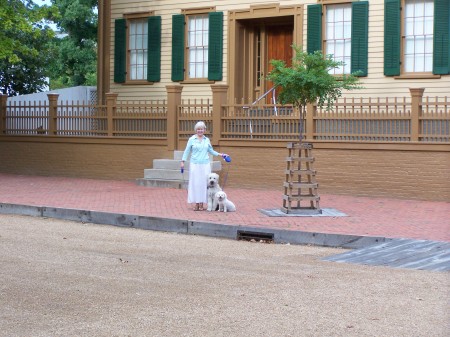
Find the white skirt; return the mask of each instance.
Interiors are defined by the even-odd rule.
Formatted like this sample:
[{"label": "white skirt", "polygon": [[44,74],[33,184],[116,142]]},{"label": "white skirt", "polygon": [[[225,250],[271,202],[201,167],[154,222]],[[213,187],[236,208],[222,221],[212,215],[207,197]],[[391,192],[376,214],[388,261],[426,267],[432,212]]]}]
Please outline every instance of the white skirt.
[{"label": "white skirt", "polygon": [[211,167],[210,163],[206,164],[198,164],[190,163],[189,173],[188,196],[188,203],[207,203],[207,178],[211,171]]}]

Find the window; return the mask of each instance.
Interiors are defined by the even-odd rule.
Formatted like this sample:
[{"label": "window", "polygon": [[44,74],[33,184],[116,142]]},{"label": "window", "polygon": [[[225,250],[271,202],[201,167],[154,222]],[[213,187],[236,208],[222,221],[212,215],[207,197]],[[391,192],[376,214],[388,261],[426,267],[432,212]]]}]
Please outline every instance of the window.
[{"label": "window", "polygon": [[209,24],[208,15],[193,15],[188,17],[188,30],[187,34],[188,38],[187,46],[188,64],[188,78],[192,79],[199,78],[207,78],[208,72],[208,54]]},{"label": "window", "polygon": [[142,80],[146,79],[147,75],[147,55],[148,47],[147,43],[148,37],[148,27],[146,19],[139,19],[137,20],[131,20],[129,24],[129,33],[128,37],[129,45],[128,53],[129,63],[129,80]]},{"label": "window", "polygon": [[337,5],[328,5],[326,8],[326,20],[325,31],[326,29],[325,52],[326,55],[332,55],[334,60],[343,62],[345,64],[338,68],[330,70],[334,74],[350,74],[351,70],[351,4],[341,4]]},{"label": "window", "polygon": [[206,10],[186,11],[187,14],[177,14],[172,17],[172,81],[187,81],[191,80],[196,82],[213,81],[218,81],[222,80],[223,49],[223,12],[209,12]]},{"label": "window", "polygon": [[[337,3],[333,0],[332,3],[311,5],[307,6],[307,52],[312,53],[318,50],[327,55],[331,55],[334,60],[344,62],[344,65],[331,71],[336,75],[345,74],[356,74],[359,76],[367,76],[368,70],[368,1],[347,2]],[[324,20],[323,28],[324,32],[322,34],[322,20]]]},{"label": "window", "polygon": [[450,28],[448,0],[385,0],[384,49],[384,75],[389,76],[407,75],[420,76],[440,75],[449,74],[450,64],[449,32]]},{"label": "window", "polygon": [[433,12],[434,5],[433,0],[405,0],[403,45],[404,53],[404,72],[432,72],[433,56],[433,21],[434,17]]},{"label": "window", "polygon": [[115,19],[114,74],[114,82],[119,83],[143,83],[160,81],[161,51],[161,16],[148,16],[147,12],[146,14],[133,14],[129,15],[124,19]]}]

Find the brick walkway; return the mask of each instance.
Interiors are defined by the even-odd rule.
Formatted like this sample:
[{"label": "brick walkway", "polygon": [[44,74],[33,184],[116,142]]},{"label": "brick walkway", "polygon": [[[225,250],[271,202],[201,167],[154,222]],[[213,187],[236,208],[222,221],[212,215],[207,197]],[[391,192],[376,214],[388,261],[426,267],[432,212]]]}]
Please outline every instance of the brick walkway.
[{"label": "brick walkway", "polygon": [[257,210],[262,209],[276,209],[282,205],[282,191],[226,188],[227,195],[237,205],[237,213],[209,212],[194,212],[187,202],[187,190],[152,188],[137,186],[134,182],[55,177],[28,176],[4,174],[0,174],[0,203],[65,208],[138,215],[172,219],[188,219],[219,224],[249,226],[270,229],[280,229],[307,232],[365,236],[379,236],[389,238],[401,238],[420,239],[450,242],[450,203],[378,198],[361,197],[321,194],[321,207],[334,209],[346,214],[343,217],[270,217]]}]

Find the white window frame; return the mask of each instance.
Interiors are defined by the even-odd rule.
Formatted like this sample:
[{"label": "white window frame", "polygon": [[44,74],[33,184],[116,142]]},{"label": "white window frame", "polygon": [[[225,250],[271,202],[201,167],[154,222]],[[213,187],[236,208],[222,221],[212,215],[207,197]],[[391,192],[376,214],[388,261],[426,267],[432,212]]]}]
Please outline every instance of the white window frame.
[{"label": "white window frame", "polygon": [[351,34],[352,22],[351,18],[352,14],[352,2],[345,3],[329,4],[325,5],[325,34],[324,49],[326,55],[332,55],[333,60],[344,62],[344,65],[330,70],[330,73],[335,75],[350,74],[351,72]]},{"label": "white window frame", "polygon": [[187,15],[187,39],[186,45],[187,67],[187,79],[208,79],[208,58],[209,20],[208,13],[199,13],[195,14]]},{"label": "white window frame", "polygon": [[134,18],[128,20],[128,29],[127,33],[128,49],[128,62],[127,69],[128,67],[127,75],[129,81],[143,81],[147,79],[147,69],[148,37],[148,20],[146,16],[145,18]]},{"label": "white window frame", "polygon": [[403,21],[402,45],[403,51],[402,69],[403,73],[431,73],[433,69],[433,60],[434,10],[434,0],[404,0]]}]

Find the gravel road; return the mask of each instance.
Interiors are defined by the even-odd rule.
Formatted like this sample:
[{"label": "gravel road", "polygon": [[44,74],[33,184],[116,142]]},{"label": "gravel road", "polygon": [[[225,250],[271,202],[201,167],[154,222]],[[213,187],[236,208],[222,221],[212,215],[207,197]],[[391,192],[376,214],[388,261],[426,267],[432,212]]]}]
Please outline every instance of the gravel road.
[{"label": "gravel road", "polygon": [[80,223],[68,221],[12,215],[0,215],[0,336],[215,336],[379,336],[449,336],[449,274],[436,272],[353,265],[321,261],[323,257],[343,252],[343,249],[255,243]]}]

